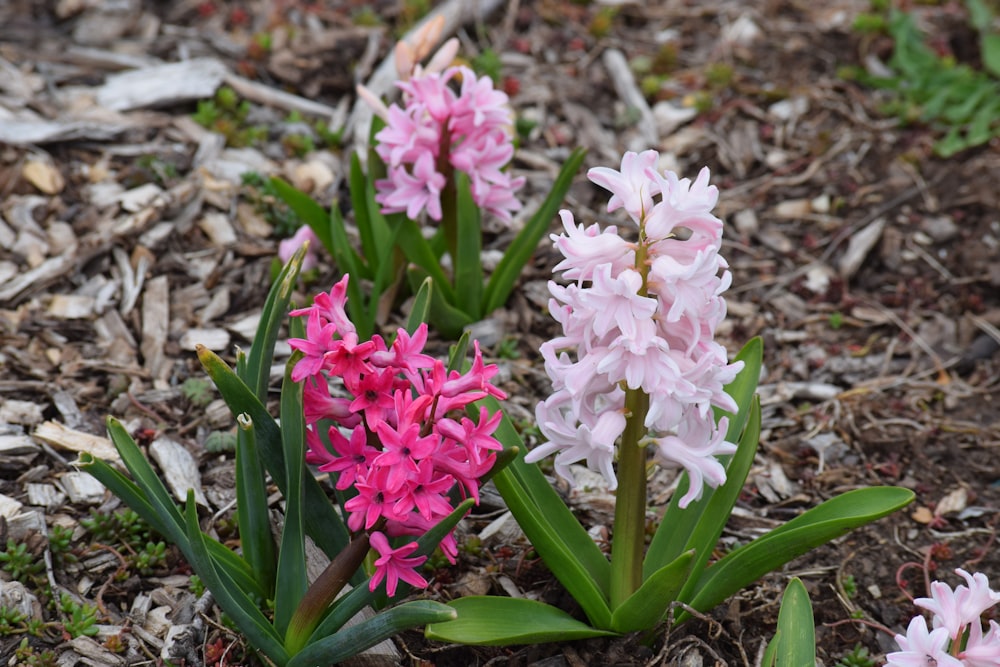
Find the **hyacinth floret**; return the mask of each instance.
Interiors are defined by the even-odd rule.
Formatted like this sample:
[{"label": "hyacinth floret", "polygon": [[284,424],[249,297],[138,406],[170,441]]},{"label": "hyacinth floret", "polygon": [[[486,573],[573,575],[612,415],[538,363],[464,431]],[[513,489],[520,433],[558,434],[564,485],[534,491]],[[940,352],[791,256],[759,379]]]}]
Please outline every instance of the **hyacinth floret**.
[{"label": "hyacinth floret", "polygon": [[931,597],[917,598],[914,603],[932,614],[931,628],[923,615],[913,617],[905,634],[896,634],[895,639],[901,650],[887,655],[887,667],[923,667],[930,665],[957,667],[995,667],[1000,664],[1000,624],[989,620],[988,629],[984,634],[982,615],[1000,601],[1000,593],[991,589],[986,575],[979,573],[971,574],[961,568],[954,571],[966,580],[967,585],[959,585],[953,589],[947,583],[936,581],[930,585]]},{"label": "hyacinth floret", "polygon": [[394,103],[382,111],[386,126],[376,134],[376,151],[387,166],[387,177],[376,182],[376,201],[381,204],[383,213],[404,212],[413,220],[424,210],[433,220],[442,220],[441,194],[456,169],[469,175],[473,201],[506,224],[522,205],[513,194],[525,183],[524,177],[513,177],[503,169],[510,161],[514,151],[511,134],[513,120],[506,93],[493,89],[493,82],[488,76],[478,77],[466,66],[452,66],[441,70],[416,68],[410,77],[395,83],[402,92],[402,106]]},{"label": "hyacinth floret", "polygon": [[598,166],[587,173],[591,181],[612,192],[607,211],[623,209],[638,232],[638,240],[627,240],[616,227],[578,226],[569,210],[559,212],[564,232],[551,238],[564,259],[554,269],[573,282],[565,286],[550,282],[550,312],[562,327],[562,335],[542,345],[541,351],[554,393],[537,407],[538,424],[549,441],[528,453],[529,462],[555,453],[555,471],[572,482],[568,466],[579,461],[604,475],[611,489],[616,489],[615,447],[626,426],[626,390],[642,391],[650,398],[643,425],[660,465],[686,469],[691,483],[680,503],[683,508],[701,496],[704,484],[715,487],[725,481],[725,471],[715,457],[735,452],[735,445],[725,440],[727,420],[714,424],[712,406],[735,413],[738,407],[724,389],[742,367],[742,362],[728,363],[726,350],[714,339],[715,331],[727,312],[722,294],[731,282],[727,263],[719,254],[723,224],[712,212],[719,191],[709,183],[709,171],[703,168],[695,182],[657,171],[658,152],[625,153],[619,170]]},{"label": "hyacinth floret", "polygon": [[[415,569],[427,559],[411,555],[417,545],[400,537],[421,535],[454,510],[450,494],[457,487],[458,496],[479,499],[479,479],[491,469],[502,446],[493,436],[502,416],[481,407],[475,420],[466,415],[466,406],[487,396],[505,399],[505,394],[490,382],[498,367],[484,363],[478,344],[474,344],[474,362],[468,372],[447,371],[443,362],[422,352],[427,339],[427,324],[421,324],[411,335],[401,328],[390,346],[378,335],[361,342],[345,312],[347,275],[327,294],[317,295],[312,306],[292,311],[291,315],[306,318],[306,337],[289,339],[290,346],[304,354],[292,369],[292,380],[304,382],[303,399],[306,424],[307,462],[335,476],[337,490],[354,489],[357,493],[345,503],[348,527],[354,532],[367,531],[378,556],[370,586],[373,591],[383,580],[391,597],[400,580],[415,585],[427,585]],[[458,553],[453,535],[446,536],[440,547],[452,563]],[[344,395],[333,396],[330,387],[340,384]]]}]

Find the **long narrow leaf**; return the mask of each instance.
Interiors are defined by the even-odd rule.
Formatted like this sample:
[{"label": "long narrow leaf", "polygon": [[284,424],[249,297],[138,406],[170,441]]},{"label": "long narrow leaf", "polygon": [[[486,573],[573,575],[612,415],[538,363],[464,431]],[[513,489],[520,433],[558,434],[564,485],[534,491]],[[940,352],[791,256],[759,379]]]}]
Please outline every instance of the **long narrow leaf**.
[{"label": "long narrow leaf", "polygon": [[439,282],[431,276],[419,266],[411,265],[408,270],[408,278],[412,289],[414,289],[429,277],[434,281],[435,287],[431,294],[428,322],[446,338],[454,339],[460,336],[465,326],[472,323],[474,319],[447,300],[446,291],[451,290],[452,295],[454,292],[450,286]]},{"label": "long narrow leaf", "polygon": [[[732,499],[733,504],[744,483],[746,473],[739,468],[727,471],[727,482],[723,488],[715,491],[705,487],[702,497],[684,509],[679,508],[679,502],[688,489],[689,479],[685,474],[664,515],[648,549],[644,569],[645,577],[675,559],[686,550],[694,548],[700,553],[705,542],[691,539],[715,494],[724,492],[732,497],[735,488],[736,495]],[[725,389],[739,406],[739,412],[735,415],[728,415],[730,420],[726,438],[728,442],[743,442],[742,438],[758,383],[762,361],[762,341],[758,336],[746,343],[733,361],[743,361],[745,367]],[[725,512],[724,515],[708,513],[708,521],[718,521],[715,517],[722,516],[728,517],[732,506],[716,503],[713,507],[713,512]],[[753,452],[744,453],[742,461],[749,465],[753,458]],[[746,445],[756,451],[757,443],[753,442]],[[716,419],[727,413],[716,410]],[[725,457],[720,457],[723,465],[727,464]],[[701,571],[696,565],[695,571]]]},{"label": "long narrow leaf", "polygon": [[422,323],[426,322],[428,316],[433,287],[433,282],[429,277],[422,282],[420,287],[417,291],[411,307],[406,326],[406,332],[412,335]]},{"label": "long narrow leaf", "polygon": [[122,424],[112,417],[108,417],[106,424],[109,435],[130,474],[138,487],[142,490],[150,504],[161,518],[161,525],[165,530],[164,535],[184,551],[190,549],[188,539],[184,529],[184,520],[171,495],[150,464]]},{"label": "long narrow leaf", "polygon": [[[185,558],[190,561],[191,546],[182,516],[171,498],[167,497],[166,502],[157,505],[150,501],[151,494],[136,483],[98,459],[94,459],[88,455],[81,455],[81,464],[87,466],[87,470],[139,515],[149,523],[152,528],[178,546]],[[206,538],[208,548],[214,560],[245,590],[262,598],[266,596],[246,561],[217,540]],[[119,453],[138,459],[142,454],[138,447],[118,421],[108,418],[109,433]]]},{"label": "long narrow leaf", "polygon": [[[555,532],[559,540],[579,561],[605,598],[609,595],[610,563],[555,490],[536,465],[526,463],[522,453],[501,473],[494,480],[501,494],[505,493],[501,486],[512,492],[516,491],[527,496],[527,502],[544,517],[546,525]],[[523,440],[505,415],[495,433],[495,437],[507,448],[516,447],[522,452],[527,452]],[[481,401],[493,413],[501,409],[499,403],[490,396]]]},{"label": "long narrow leaf", "polygon": [[404,630],[433,623],[446,621],[454,618],[457,612],[442,603],[426,600],[403,603],[355,625],[310,644],[296,655],[287,663],[287,667],[313,667],[317,665],[333,665],[355,655]]},{"label": "long narrow leaf", "polygon": [[236,450],[236,472],[237,516],[242,552],[261,588],[267,592],[269,597],[273,596],[275,587],[276,549],[270,526],[268,497],[263,469],[258,453],[253,421],[244,413],[237,417],[239,426]]},{"label": "long narrow leaf", "polygon": [[376,258],[388,240],[388,224],[380,211],[380,207],[374,199],[374,166],[370,165],[369,174],[366,176],[362,168],[359,156],[355,152],[351,157],[351,164],[349,178],[349,184],[351,200],[355,215],[355,220],[361,243],[362,255],[372,261]]},{"label": "long narrow leaf", "polygon": [[808,593],[800,579],[794,577],[786,587],[779,611],[776,634],[767,647],[762,665],[773,665],[777,667],[811,667],[816,664],[815,624]]},{"label": "long narrow leaf", "polygon": [[487,315],[505,303],[524,268],[551,224],[586,154],[584,149],[578,148],[567,158],[548,195],[539,208],[507,249],[502,259],[492,274],[484,292],[483,314]]},{"label": "long narrow leaf", "polygon": [[[693,609],[707,611],[762,575],[778,568],[790,560],[816,547],[845,534],[856,528],[881,518],[909,504],[915,498],[912,491],[898,487],[869,487],[850,491],[827,501],[744,546],[733,551],[705,571],[699,580],[688,603]],[[678,617],[678,622],[685,620],[683,614]]]},{"label": "long narrow leaf", "polygon": [[457,308],[467,314],[474,321],[481,318],[486,314],[482,310],[483,282],[482,253],[482,236],[481,213],[472,196],[469,178],[465,173],[458,172],[456,176],[457,210],[457,248],[456,255],[453,259],[454,271],[454,283],[456,290]]},{"label": "long narrow leaf", "polygon": [[284,637],[290,620],[305,593],[308,583],[305,567],[304,512],[303,484],[305,468],[305,430],[303,404],[303,385],[291,381],[292,368],[302,355],[297,351],[288,361],[281,393],[281,428],[284,456],[286,464],[285,517],[279,554],[275,598],[275,610],[274,625],[278,633]]},{"label": "long narrow leaf", "polygon": [[602,629],[611,629],[611,614],[607,596],[573,551],[560,537],[560,532],[549,522],[519,483],[512,470],[516,463],[494,476],[494,482],[517,521],[533,546],[560,582],[580,605],[593,626]]},{"label": "long narrow leaf", "polygon": [[[199,360],[216,385],[233,414],[249,414],[255,426],[260,456],[272,478],[282,492],[286,492],[287,473],[283,456],[281,434],[278,425],[261,402],[223,360],[203,346],[198,351]],[[346,526],[315,479],[310,475],[305,478],[303,485],[306,506],[311,510],[305,515],[305,531],[331,559],[351,541]]]},{"label": "long narrow leaf", "polygon": [[[755,396],[751,410],[750,419],[739,442],[738,449],[727,469],[727,482],[713,494],[700,520],[692,532],[685,546],[687,550],[693,550],[696,554],[692,570],[696,574],[687,581],[678,598],[686,601],[707,564],[736,502],[743,489],[748,472],[753,462],[758,445],[761,425],[761,415],[759,401]],[[663,521],[673,521],[675,515],[668,510]]]},{"label": "long narrow leaf", "polygon": [[264,653],[280,667],[286,665],[289,657],[282,644],[281,639],[273,627],[251,599],[223,572],[217,570],[210,556],[198,523],[197,511],[193,496],[193,492],[189,492],[184,515],[188,532],[192,537],[192,567],[205,584],[212,592],[218,605],[232,620],[253,646]]},{"label": "long narrow leaf", "polygon": [[617,632],[627,632],[653,629],[666,613],[692,570],[694,551],[688,551],[666,566],[647,577],[641,586],[623,603],[613,611],[611,626]]},{"label": "long narrow leaf", "polygon": [[416,222],[403,217],[400,222],[398,233],[398,243],[408,260],[424,271],[434,280],[437,292],[441,292],[445,302],[453,304],[457,301],[453,286],[441,267],[439,258],[433,251],[428,242],[423,236]]},{"label": "long narrow leaf", "polygon": [[311,197],[283,179],[273,175],[270,179],[271,186],[281,199],[300,220],[311,227],[322,245],[329,250],[332,245],[330,238],[330,229],[326,222],[330,217],[325,208],[321,206]]},{"label": "long narrow leaf", "polygon": [[284,266],[270,289],[263,308],[260,321],[247,359],[247,375],[244,380],[262,402],[266,401],[267,386],[270,378],[270,369],[274,354],[274,349],[280,328],[286,317],[288,306],[306,250],[306,247],[300,247]]},{"label": "long narrow leaf", "polygon": [[503,646],[517,644],[535,644],[544,642],[567,641],[603,636],[611,636],[617,633],[591,627],[557,608],[538,601],[520,598],[485,596],[467,596],[452,601],[447,605],[458,613],[454,620],[433,623],[426,626],[425,637],[433,640],[472,645]]}]

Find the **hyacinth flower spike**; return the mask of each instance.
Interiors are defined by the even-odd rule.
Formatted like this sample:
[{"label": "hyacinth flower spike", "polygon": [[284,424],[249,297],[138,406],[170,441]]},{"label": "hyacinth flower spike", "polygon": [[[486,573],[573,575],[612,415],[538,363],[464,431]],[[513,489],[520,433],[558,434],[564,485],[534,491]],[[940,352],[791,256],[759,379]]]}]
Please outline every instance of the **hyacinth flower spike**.
[{"label": "hyacinth flower spike", "polygon": [[[754,580],[804,552],[904,506],[914,498],[911,491],[889,487],[861,489],[836,497],[711,564],[711,557],[754,460],[762,420],[755,392],[762,365],[760,339],[751,340],[732,361],[714,335],[727,312],[723,294],[733,281],[721,253],[723,222],[712,213],[719,196],[704,168],[693,181],[659,169],[658,153],[625,153],[619,169],[598,167],[589,171],[590,180],[610,191],[609,212],[621,211],[625,224],[611,228],[577,223],[570,211],[559,212],[562,232],[551,237],[562,258],[556,267],[567,283],[549,282],[549,311],[562,330],[539,349],[553,392],[536,407],[536,422],[543,441],[493,479],[536,551],[586,614],[584,625],[551,607],[528,600],[464,598],[448,603],[460,613],[456,620],[428,625],[426,634],[433,639],[486,644],[530,643],[653,629],[663,621],[683,622],[689,615],[677,602],[704,613]],[[533,463],[550,456],[556,474],[573,484],[575,465],[584,465],[603,476],[616,497],[609,560]],[[647,473],[652,463],[683,473],[647,549]],[[502,423],[496,432],[507,447],[523,446],[515,431]]]}]

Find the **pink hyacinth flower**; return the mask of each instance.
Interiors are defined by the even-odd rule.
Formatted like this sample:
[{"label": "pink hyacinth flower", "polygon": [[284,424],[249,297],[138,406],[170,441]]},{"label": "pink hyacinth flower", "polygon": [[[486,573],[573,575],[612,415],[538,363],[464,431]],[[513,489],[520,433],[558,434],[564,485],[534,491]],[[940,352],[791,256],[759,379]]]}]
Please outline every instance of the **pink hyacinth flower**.
[{"label": "pink hyacinth flower", "polygon": [[394,597],[400,580],[420,588],[426,587],[428,582],[415,570],[426,561],[427,556],[409,557],[418,547],[417,542],[410,542],[396,549],[391,548],[385,535],[380,532],[373,532],[370,536],[371,547],[378,552],[379,556],[374,562],[375,571],[369,582],[369,590],[374,591],[384,579],[386,583],[386,592],[389,597]]},{"label": "pink hyacinth flower", "polygon": [[287,263],[299,248],[308,242],[308,247],[301,266],[301,271],[308,271],[317,266],[318,262],[317,250],[320,246],[320,241],[309,225],[301,225],[292,237],[283,240],[279,243],[278,256],[282,263]]},{"label": "pink hyacinth flower", "polygon": [[887,667],[927,667],[932,664],[941,667],[965,667],[962,662],[947,652],[949,637],[946,629],[940,627],[930,632],[923,616],[916,616],[911,621],[907,629],[906,635],[896,635],[895,640],[902,650],[898,652],[889,653],[886,657],[887,661]]}]

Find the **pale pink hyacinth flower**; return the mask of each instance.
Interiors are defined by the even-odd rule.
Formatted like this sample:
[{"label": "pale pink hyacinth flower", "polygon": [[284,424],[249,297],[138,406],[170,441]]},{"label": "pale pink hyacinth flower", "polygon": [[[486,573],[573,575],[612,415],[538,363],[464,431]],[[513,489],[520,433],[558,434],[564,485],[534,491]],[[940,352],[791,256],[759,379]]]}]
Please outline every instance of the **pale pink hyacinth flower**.
[{"label": "pale pink hyacinth flower", "polygon": [[308,247],[300,270],[307,271],[316,267],[318,263],[317,249],[321,247],[319,239],[308,225],[301,225],[292,237],[283,240],[279,243],[278,256],[282,263],[286,263],[304,243],[308,243]]},{"label": "pale pink hyacinth flower", "polygon": [[902,650],[886,655],[888,667],[921,667],[932,664],[950,667],[997,667],[1000,663],[1000,625],[990,620],[988,630],[984,634],[981,615],[1000,601],[1000,593],[991,590],[986,575],[979,573],[971,574],[961,568],[954,571],[964,578],[968,585],[959,585],[953,589],[944,582],[936,581],[931,584],[931,597],[914,599],[914,604],[931,612],[933,630],[929,630],[926,619],[922,616],[912,618],[905,635],[896,635],[895,640]]},{"label": "pale pink hyacinth flower", "polygon": [[613,464],[616,444],[625,429],[625,388],[644,391],[650,398],[644,424],[659,464],[687,470],[691,484],[679,504],[684,507],[701,496],[705,484],[715,487],[725,482],[725,472],[717,457],[735,452],[735,445],[725,440],[727,420],[714,424],[712,406],[736,413],[737,404],[723,389],[743,367],[742,362],[728,363],[726,350],[714,340],[715,330],[727,313],[721,294],[731,283],[726,261],[720,256],[722,221],[710,213],[718,198],[717,188],[708,184],[708,170],[704,168],[695,182],[657,172],[658,152],[625,153],[620,170],[601,167],[589,171],[589,179],[612,192],[607,210],[623,208],[639,231],[639,241],[624,240],[615,227],[577,226],[570,211],[559,212],[565,233],[551,237],[564,258],[554,269],[575,282],[565,286],[550,282],[550,312],[562,326],[563,335],[543,344],[541,351],[554,393],[536,408],[537,423],[548,441],[527,454],[529,463],[554,453],[555,472],[572,482],[568,465],[582,461],[605,477],[611,489],[618,487]]}]

